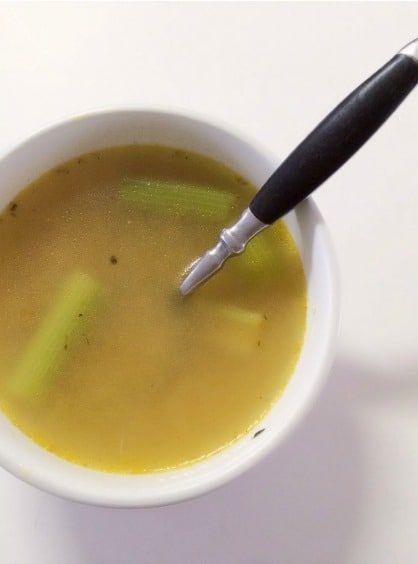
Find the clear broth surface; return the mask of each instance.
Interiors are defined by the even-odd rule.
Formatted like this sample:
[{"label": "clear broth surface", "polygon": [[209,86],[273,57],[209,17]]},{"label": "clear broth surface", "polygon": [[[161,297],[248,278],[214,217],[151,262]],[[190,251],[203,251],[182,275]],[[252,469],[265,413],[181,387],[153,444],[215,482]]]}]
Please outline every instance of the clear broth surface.
[{"label": "clear broth surface", "polygon": [[[125,177],[165,179],[205,185],[237,195],[237,204],[227,223],[235,219],[247,204],[255,188],[229,168],[201,155],[158,146],[130,146],[105,149],[68,161],[43,175],[19,194],[0,216],[0,253],[2,257],[0,284],[0,404],[4,413],[28,436],[50,451],[75,463],[110,472],[141,473],[178,467],[206,457],[229,445],[256,425],[284,389],[296,365],[304,338],[307,302],[305,277],[298,250],[284,223],[280,222],[264,235],[271,238],[279,267],[263,279],[247,276],[238,263],[242,257],[231,259],[220,273],[190,296],[182,300],[177,288],[185,267],[215,243],[223,224],[148,212],[120,199],[120,185]],[[74,271],[88,272],[103,288],[105,298],[84,335],[67,353],[66,361],[35,401],[24,401],[11,393],[9,386],[18,357],[50,307],[64,279]],[[231,306],[262,313],[263,320],[256,332],[223,320],[217,309]]]}]

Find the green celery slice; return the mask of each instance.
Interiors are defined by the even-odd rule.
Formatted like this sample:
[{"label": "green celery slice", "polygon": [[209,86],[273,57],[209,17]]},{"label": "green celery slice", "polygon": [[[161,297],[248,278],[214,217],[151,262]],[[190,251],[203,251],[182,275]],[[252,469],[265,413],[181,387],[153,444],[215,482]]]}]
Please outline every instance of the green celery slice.
[{"label": "green celery slice", "polygon": [[265,318],[262,313],[233,305],[221,305],[211,301],[205,301],[200,303],[199,309],[210,319],[211,330],[208,336],[213,343],[225,350],[233,353],[246,354],[258,346]]},{"label": "green celery slice", "polygon": [[264,318],[261,313],[235,306],[221,306],[216,313],[222,326],[218,332],[219,338],[222,344],[223,348],[233,353],[243,354],[247,354],[253,350],[258,344]]},{"label": "green celery slice", "polygon": [[235,306],[228,305],[219,307],[216,311],[217,315],[234,324],[238,324],[250,328],[258,328],[263,321],[264,317],[261,313]]},{"label": "green celery slice", "polygon": [[66,281],[56,298],[51,308],[30,339],[20,357],[13,375],[10,385],[12,392],[23,398],[33,398],[40,394],[47,386],[55,374],[64,363],[67,356],[69,347],[75,342],[77,336],[81,336],[100,293],[99,285],[89,275],[82,273],[73,273]]},{"label": "green celery slice", "polygon": [[231,261],[240,273],[250,280],[253,279],[259,282],[262,278],[266,281],[273,279],[280,271],[280,261],[281,252],[280,247],[282,246],[281,233],[284,227],[279,221],[275,226],[268,227],[268,230],[257,235],[249,242],[244,252]]},{"label": "green celery slice", "polygon": [[226,220],[235,206],[237,198],[234,194],[208,188],[204,186],[192,184],[185,184],[172,181],[139,179],[135,180],[126,179],[123,184],[120,194],[125,201],[132,203],[147,211],[162,211],[176,215],[185,216],[203,217],[204,219],[216,222]]}]

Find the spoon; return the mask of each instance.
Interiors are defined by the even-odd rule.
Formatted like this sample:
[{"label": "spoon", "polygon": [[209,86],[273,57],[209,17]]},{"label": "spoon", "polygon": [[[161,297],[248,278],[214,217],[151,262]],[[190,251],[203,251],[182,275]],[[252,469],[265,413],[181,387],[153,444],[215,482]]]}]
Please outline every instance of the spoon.
[{"label": "spoon", "polygon": [[188,294],[218,271],[229,256],[243,252],[249,240],[288,212],[308,196],[347,161],[377,130],[400,104],[418,82],[418,38],[404,47],[390,60],[342,101],[295,149],[271,176],[257,193],[236,223],[230,227],[222,230],[217,245],[192,264],[180,287],[180,292],[184,295]]}]

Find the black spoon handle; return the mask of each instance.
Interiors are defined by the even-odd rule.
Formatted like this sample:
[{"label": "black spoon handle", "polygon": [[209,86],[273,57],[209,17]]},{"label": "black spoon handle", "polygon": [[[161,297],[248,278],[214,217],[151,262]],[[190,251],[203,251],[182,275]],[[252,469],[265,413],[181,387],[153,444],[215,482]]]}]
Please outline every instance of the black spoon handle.
[{"label": "black spoon handle", "polygon": [[418,82],[418,39],[409,44],[339,104],[305,139],[287,158],[262,187],[252,201],[249,207],[258,220],[266,224],[271,224],[293,208],[318,187],[339,168],[368,140],[393,112]]}]

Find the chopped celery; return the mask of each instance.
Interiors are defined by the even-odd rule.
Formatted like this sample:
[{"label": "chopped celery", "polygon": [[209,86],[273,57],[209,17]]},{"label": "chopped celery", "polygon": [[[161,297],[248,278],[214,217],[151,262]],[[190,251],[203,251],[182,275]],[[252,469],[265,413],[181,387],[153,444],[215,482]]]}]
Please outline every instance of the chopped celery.
[{"label": "chopped celery", "polygon": [[242,354],[246,354],[252,351],[257,346],[260,336],[263,319],[263,315],[258,312],[256,312],[235,306],[223,306],[216,311],[223,329],[219,330],[218,334],[224,349],[226,349],[230,352]]},{"label": "chopped celery", "polygon": [[144,210],[159,211],[159,210],[178,215],[191,215],[197,217],[203,217],[207,220],[217,222],[227,219],[236,202],[236,196],[231,193],[211,189],[202,185],[186,184],[173,181],[157,180],[126,180],[120,194],[125,201],[136,204]]},{"label": "chopped celery", "polygon": [[20,357],[10,385],[13,392],[18,396],[29,398],[34,397],[44,390],[48,383],[63,364],[69,348],[82,333],[91,312],[100,294],[98,285],[88,274],[74,273],[67,280],[56,298],[51,308],[30,339]]},{"label": "chopped celery", "polygon": [[202,311],[210,321],[211,328],[208,336],[214,342],[221,345],[223,349],[229,352],[237,352],[241,354],[251,352],[258,344],[261,335],[264,318],[263,314],[247,309],[231,305],[220,305],[213,302],[203,302],[200,307],[204,308]]},{"label": "chopped celery", "polygon": [[245,325],[248,327],[258,328],[263,320],[263,315],[260,313],[245,309],[240,307],[234,306],[223,306],[217,309],[217,313],[225,319],[232,323],[236,323],[238,324]]},{"label": "chopped celery", "polygon": [[235,259],[235,264],[244,272],[252,275],[256,277],[266,276],[267,277],[273,275],[277,270],[279,266],[279,255],[273,231],[274,227],[269,229],[270,233],[262,233],[254,237],[248,244],[244,252]]}]

